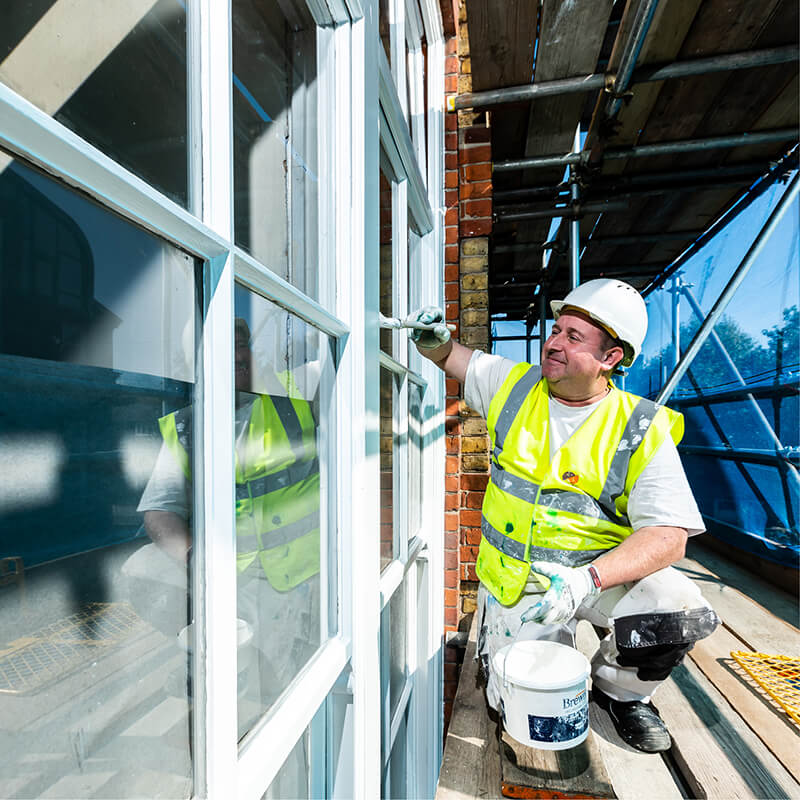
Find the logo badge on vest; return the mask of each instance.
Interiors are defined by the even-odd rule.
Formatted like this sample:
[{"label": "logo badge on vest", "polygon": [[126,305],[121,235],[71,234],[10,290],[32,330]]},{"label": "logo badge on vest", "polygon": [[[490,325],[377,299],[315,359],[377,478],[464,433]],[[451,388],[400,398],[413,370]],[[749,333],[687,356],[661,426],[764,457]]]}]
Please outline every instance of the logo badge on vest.
[{"label": "logo badge on vest", "polygon": [[573,485],[577,484],[579,480],[579,475],[576,474],[570,471],[566,471],[561,476],[562,480],[566,481]]}]

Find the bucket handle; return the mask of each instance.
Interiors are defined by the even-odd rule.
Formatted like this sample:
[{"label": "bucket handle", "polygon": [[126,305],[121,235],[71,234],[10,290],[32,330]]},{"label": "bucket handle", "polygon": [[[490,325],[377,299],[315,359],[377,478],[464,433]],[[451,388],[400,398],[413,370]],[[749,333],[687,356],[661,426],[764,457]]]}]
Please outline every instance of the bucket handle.
[{"label": "bucket handle", "polygon": [[[562,623],[559,627],[568,634],[571,644],[570,646],[575,650],[577,645],[575,632],[571,628],[568,623]],[[508,652],[504,655],[503,664],[502,685],[503,689],[508,689],[508,683],[506,675],[507,671],[507,664]],[[522,630],[528,622],[522,622],[511,644],[509,651],[512,650],[517,641]]]}]

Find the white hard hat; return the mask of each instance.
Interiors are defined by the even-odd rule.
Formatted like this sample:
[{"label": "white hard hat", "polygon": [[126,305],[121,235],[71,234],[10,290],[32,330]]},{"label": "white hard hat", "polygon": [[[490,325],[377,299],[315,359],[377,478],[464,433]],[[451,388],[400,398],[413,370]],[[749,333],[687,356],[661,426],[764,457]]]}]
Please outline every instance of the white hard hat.
[{"label": "white hard hat", "polygon": [[610,334],[623,343],[625,352],[621,366],[630,366],[639,354],[647,331],[648,321],[646,306],[643,299],[637,290],[629,284],[615,279],[595,279],[582,284],[574,289],[561,301],[551,301],[550,305],[556,320],[565,307],[573,307],[582,311],[609,331]]}]

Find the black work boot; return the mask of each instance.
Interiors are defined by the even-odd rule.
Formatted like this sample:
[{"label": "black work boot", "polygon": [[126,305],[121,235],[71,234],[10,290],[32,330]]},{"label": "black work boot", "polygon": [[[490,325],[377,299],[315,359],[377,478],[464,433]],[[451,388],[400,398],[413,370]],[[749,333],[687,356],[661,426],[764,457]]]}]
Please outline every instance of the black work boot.
[{"label": "black work boot", "polygon": [[624,702],[613,699],[596,687],[592,691],[592,697],[599,706],[607,711],[620,737],[629,745],[644,752],[651,753],[663,752],[671,748],[671,737],[656,708],[650,704],[637,701]]}]

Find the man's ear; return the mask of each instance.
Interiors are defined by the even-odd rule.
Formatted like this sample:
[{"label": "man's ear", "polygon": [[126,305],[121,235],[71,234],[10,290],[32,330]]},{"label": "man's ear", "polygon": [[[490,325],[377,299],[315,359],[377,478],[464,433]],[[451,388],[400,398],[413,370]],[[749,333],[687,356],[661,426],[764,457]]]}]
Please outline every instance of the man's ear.
[{"label": "man's ear", "polygon": [[622,347],[616,346],[606,351],[603,357],[602,362],[605,368],[614,369],[624,359],[624,351]]}]

